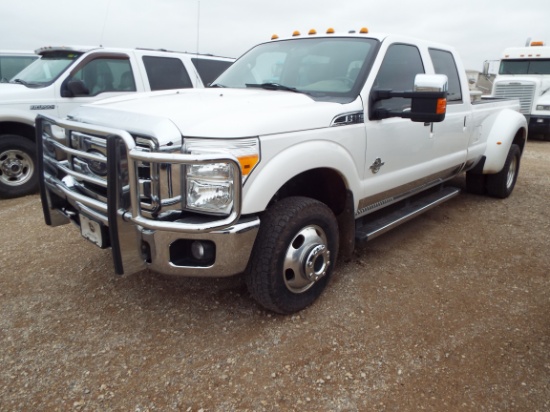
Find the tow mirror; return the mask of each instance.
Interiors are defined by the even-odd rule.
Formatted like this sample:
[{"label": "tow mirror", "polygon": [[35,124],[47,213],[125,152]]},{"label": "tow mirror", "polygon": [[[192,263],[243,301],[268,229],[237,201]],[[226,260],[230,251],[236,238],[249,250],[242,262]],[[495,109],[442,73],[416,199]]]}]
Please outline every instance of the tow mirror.
[{"label": "tow mirror", "polygon": [[415,122],[422,122],[427,123],[444,121],[446,110],[448,83],[447,76],[443,75],[434,75],[418,74],[415,78],[413,91],[373,90],[371,94],[371,108],[377,101],[395,98],[406,98],[411,99],[411,104],[410,109],[406,109],[402,111],[394,111],[382,108],[373,109],[371,119],[381,119],[393,117],[409,118]]}]

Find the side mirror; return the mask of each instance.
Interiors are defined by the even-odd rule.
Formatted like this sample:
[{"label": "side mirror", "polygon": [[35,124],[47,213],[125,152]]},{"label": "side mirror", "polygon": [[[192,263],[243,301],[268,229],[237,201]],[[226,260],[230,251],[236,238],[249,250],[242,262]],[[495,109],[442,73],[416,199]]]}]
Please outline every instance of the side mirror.
[{"label": "side mirror", "polygon": [[[409,118],[415,122],[422,122],[427,123],[444,121],[446,109],[448,86],[448,80],[446,75],[434,75],[418,74],[415,78],[413,91],[373,90],[371,93],[371,107],[372,113],[370,118],[375,120],[393,117]],[[372,106],[378,101],[394,98],[406,98],[411,99],[411,105],[410,110],[394,111],[382,108],[378,109],[372,109]]]},{"label": "side mirror", "polygon": [[490,76],[489,75],[490,62],[488,61],[484,61],[483,66],[483,70],[482,74],[486,77]]},{"label": "side mirror", "polygon": [[444,120],[446,112],[447,97],[448,89],[448,80],[446,75],[430,75],[420,74],[415,77],[414,88],[414,96],[412,96],[411,111],[411,120],[415,122],[440,122]]},{"label": "side mirror", "polygon": [[66,83],[66,87],[63,93],[63,97],[69,97],[90,96],[90,91],[86,86],[83,81],[76,79],[71,79]]}]

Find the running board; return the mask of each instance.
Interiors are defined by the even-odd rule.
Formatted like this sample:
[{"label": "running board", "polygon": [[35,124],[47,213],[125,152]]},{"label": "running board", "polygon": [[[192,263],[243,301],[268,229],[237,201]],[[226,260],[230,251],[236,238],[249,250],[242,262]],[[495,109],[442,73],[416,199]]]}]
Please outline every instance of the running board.
[{"label": "running board", "polygon": [[363,218],[356,221],[356,231],[355,236],[357,241],[369,241],[410,220],[415,217],[456,196],[460,193],[460,189],[455,187],[445,187],[437,191],[408,201],[400,208],[375,220],[368,220],[369,216]]}]

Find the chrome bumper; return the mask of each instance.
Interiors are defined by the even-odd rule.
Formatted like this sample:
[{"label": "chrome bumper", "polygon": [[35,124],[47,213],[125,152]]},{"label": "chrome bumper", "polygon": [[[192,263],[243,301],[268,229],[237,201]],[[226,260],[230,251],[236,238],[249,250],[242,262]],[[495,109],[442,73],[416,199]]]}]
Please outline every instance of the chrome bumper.
[{"label": "chrome bumper", "polygon": [[[254,216],[240,217],[241,192],[239,183],[234,185],[234,205],[232,213],[224,218],[197,218],[196,214],[183,215],[169,221],[147,217],[141,210],[139,179],[136,172],[138,161],[160,162],[180,165],[223,161],[234,164],[234,181],[241,182],[240,168],[236,159],[226,155],[202,155],[198,156],[180,153],[147,153],[137,150],[133,138],[125,131],[99,127],[92,127],[74,122],[38,116],[36,121],[37,139],[37,164],[40,177],[40,192],[46,225],[55,226],[72,222],[79,226],[81,214],[99,223],[111,247],[115,272],[119,274],[129,274],[148,268],[157,272],[171,275],[217,277],[241,273],[246,268],[259,227],[259,218]],[[71,148],[69,132],[63,136],[54,136],[51,126],[57,126],[66,130],[88,133],[105,139],[107,150],[107,178],[103,183],[95,178],[78,173],[70,168],[71,156],[88,157],[94,160],[94,156]],[[188,248],[172,250],[178,243],[189,244],[196,242],[206,241],[213,246],[214,258],[205,264],[195,264],[189,260],[175,255],[189,252]],[[79,179],[105,186],[107,201],[103,202],[79,191],[76,186],[70,184],[71,179]],[[126,165],[123,171],[121,164]]]}]

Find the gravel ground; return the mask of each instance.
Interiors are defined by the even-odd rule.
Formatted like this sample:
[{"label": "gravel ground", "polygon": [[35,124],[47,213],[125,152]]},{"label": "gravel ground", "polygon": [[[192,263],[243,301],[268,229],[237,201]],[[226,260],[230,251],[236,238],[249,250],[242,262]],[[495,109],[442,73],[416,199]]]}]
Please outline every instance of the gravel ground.
[{"label": "gravel ground", "polygon": [[129,277],[114,276],[109,251],[100,250],[83,239],[71,224],[53,229],[44,225],[38,196],[0,201],[0,215],[3,235],[0,240],[0,411],[293,411],[550,411],[550,221],[547,208],[550,197],[550,142],[530,141],[527,147],[516,189],[510,198],[501,200],[464,194],[358,249],[350,262],[340,262],[325,293],[313,306],[295,316],[278,316],[262,310],[248,295],[242,279],[172,279],[145,271]]}]

